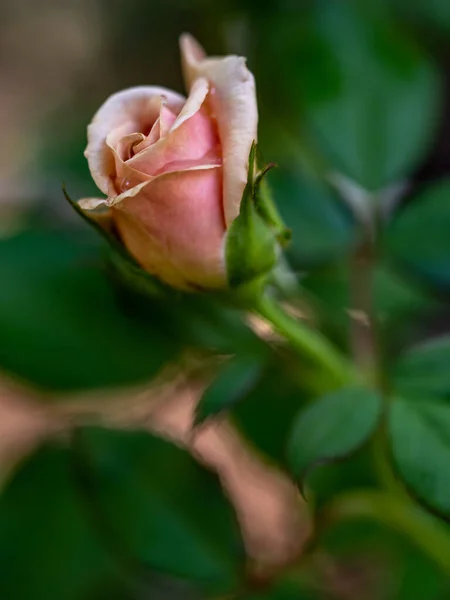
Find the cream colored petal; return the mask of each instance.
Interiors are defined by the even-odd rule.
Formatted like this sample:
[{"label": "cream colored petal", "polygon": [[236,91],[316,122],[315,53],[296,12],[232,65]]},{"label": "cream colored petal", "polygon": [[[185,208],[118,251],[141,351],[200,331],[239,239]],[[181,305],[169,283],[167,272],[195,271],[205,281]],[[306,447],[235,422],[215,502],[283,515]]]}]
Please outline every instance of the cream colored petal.
[{"label": "cream colored petal", "polygon": [[223,154],[224,178],[224,210],[227,227],[239,213],[241,198],[247,180],[248,158],[252,142],[257,139],[257,130],[258,116],[255,85],[253,76],[246,66],[244,58],[232,55],[221,58],[206,58],[203,50],[192,36],[185,34],[180,39],[183,69],[188,89],[200,78],[206,78],[212,86],[210,97],[212,110],[217,121]]},{"label": "cream colored petal", "polygon": [[77,204],[91,221],[95,221],[99,225],[106,231],[112,233],[112,229],[113,225],[112,220],[112,211],[109,207],[108,203],[108,199],[96,198],[84,198],[86,199],[79,200]]},{"label": "cream colored petal", "polygon": [[169,108],[177,113],[182,109],[185,101],[184,97],[166,88],[151,86],[144,86],[125,90],[113,95],[100,107],[88,128],[88,143],[85,153],[92,176],[100,190],[109,196],[114,194],[114,186],[111,180],[115,173],[115,163],[114,156],[106,142],[108,135],[120,128],[122,136],[128,134],[142,132],[143,125],[151,127],[159,115],[161,97],[164,97]]},{"label": "cream colored petal", "polygon": [[78,204],[82,210],[91,211],[95,210],[102,206],[108,207],[108,202],[106,198],[102,199],[103,198],[85,198],[78,201]]},{"label": "cream colored petal", "polygon": [[202,47],[194,37],[187,33],[183,33],[180,38],[181,57],[183,74],[184,76],[186,86],[189,90],[193,82],[198,77],[197,66],[198,64],[207,58],[207,54]]},{"label": "cream colored petal", "polygon": [[114,197],[109,200],[109,206],[113,206],[121,202],[125,199],[130,197],[134,197],[136,195],[155,178],[149,178],[148,180],[144,181],[133,187],[124,191],[120,194]]},{"label": "cream colored petal", "polygon": [[208,80],[204,78],[199,78],[194,81],[187,100],[183,108],[179,114],[171,128],[171,132],[175,130],[179,127],[186,121],[199,111],[205,100],[210,88]]}]

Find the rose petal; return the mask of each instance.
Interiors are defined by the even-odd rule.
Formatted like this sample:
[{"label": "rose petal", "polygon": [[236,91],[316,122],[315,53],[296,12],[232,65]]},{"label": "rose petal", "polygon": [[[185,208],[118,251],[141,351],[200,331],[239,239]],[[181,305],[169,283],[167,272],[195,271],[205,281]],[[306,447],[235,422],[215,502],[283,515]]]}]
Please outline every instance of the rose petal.
[{"label": "rose petal", "polygon": [[128,134],[142,132],[152,126],[160,113],[161,96],[165,97],[168,106],[176,115],[180,112],[184,104],[185,99],[180,95],[170,90],[160,87],[149,86],[132,88],[120,92],[111,96],[100,108],[88,128],[88,143],[85,153],[93,179],[101,191],[110,197],[116,194],[113,178],[115,174],[115,161],[114,156],[106,142],[107,137],[120,128],[121,137]]},{"label": "rose petal", "polygon": [[[202,107],[208,93],[209,86],[205,79],[199,79],[195,83],[185,105],[172,126],[169,133],[163,138],[136,154],[127,162],[127,166],[148,175],[155,175],[181,169],[183,161],[189,161],[189,165],[202,160],[207,154],[210,158],[208,162],[217,163],[220,156],[219,142],[215,123]],[[148,145],[144,142],[138,148]]]},{"label": "rose petal", "polygon": [[[174,114],[167,105],[163,102],[161,105],[160,114],[159,121],[160,119],[160,138],[165,137],[168,133],[177,119],[177,115]],[[183,108],[180,114],[183,112],[184,108]]]},{"label": "rose petal", "polygon": [[154,144],[161,138],[165,137],[170,130],[177,118],[177,117],[167,106],[163,99],[161,99],[161,103],[160,114],[158,118],[155,122],[149,134],[146,138],[143,136],[143,141],[134,148],[134,154],[137,154]]},{"label": "rose petal", "polygon": [[[117,154],[121,161],[127,161],[132,157],[134,153],[134,149],[138,147],[146,138],[142,133],[132,133],[120,138],[118,142],[115,146],[115,150]],[[107,138],[107,144],[113,147],[110,142],[110,135]]]},{"label": "rose petal", "polygon": [[223,287],[226,281],[223,250],[223,244],[225,229],[220,201],[222,180],[221,168],[211,166],[207,168],[194,168],[186,171],[167,173],[141,185],[139,191],[113,207],[113,217],[123,241],[131,253],[144,268],[173,286],[186,289]]},{"label": "rose petal", "polygon": [[173,131],[180,127],[184,123],[198,112],[201,108],[205,100],[210,89],[208,81],[204,78],[200,78],[195,81],[190,89],[189,95],[183,108],[176,119],[171,129]]},{"label": "rose petal", "polygon": [[257,128],[258,116],[254,78],[246,66],[244,57],[230,56],[222,58],[207,58],[202,48],[192,36],[184,34],[180,39],[183,68],[186,83],[189,89],[198,78],[207,78],[213,87],[210,100],[218,126],[220,141],[222,146],[224,173],[224,210],[227,227],[239,213],[241,199],[247,178],[248,158],[252,142],[257,139]]},{"label": "rose petal", "polygon": [[97,198],[86,198],[78,200],[78,204],[82,210],[93,211],[97,209],[102,206],[107,207],[108,203],[107,199]]},{"label": "rose petal", "polygon": [[[145,144],[145,148],[146,147],[156,142],[160,139],[161,135],[160,122],[160,117],[155,122],[148,136],[143,140],[142,144]],[[136,153],[143,151],[144,147],[136,147]]]}]

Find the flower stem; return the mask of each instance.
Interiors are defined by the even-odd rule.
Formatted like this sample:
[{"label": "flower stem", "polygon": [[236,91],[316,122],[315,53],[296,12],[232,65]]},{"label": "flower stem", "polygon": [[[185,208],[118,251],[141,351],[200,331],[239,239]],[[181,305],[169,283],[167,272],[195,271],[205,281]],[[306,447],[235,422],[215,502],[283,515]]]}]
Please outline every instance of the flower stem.
[{"label": "flower stem", "polygon": [[435,517],[427,513],[411,501],[406,501],[387,492],[374,490],[363,490],[349,492],[338,497],[323,508],[316,517],[321,531],[344,519],[359,519],[368,518],[373,519],[403,534],[432,559],[445,573],[450,574],[450,534]]},{"label": "flower stem", "polygon": [[320,332],[314,330],[305,324],[287,314],[277,302],[265,295],[260,300],[255,310],[264,318],[272,324],[276,330],[286,338],[302,358],[307,358],[325,370],[330,378],[334,387],[339,387],[355,381],[355,373],[351,364]]}]

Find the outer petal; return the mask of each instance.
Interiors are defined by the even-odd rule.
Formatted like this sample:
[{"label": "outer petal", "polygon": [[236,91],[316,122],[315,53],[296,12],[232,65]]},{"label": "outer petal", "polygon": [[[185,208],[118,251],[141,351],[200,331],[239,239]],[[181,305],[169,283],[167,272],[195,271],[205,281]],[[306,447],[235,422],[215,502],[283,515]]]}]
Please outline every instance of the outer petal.
[{"label": "outer petal", "polygon": [[120,136],[144,131],[143,130],[146,126],[150,127],[159,116],[162,95],[165,99],[170,109],[177,114],[181,111],[185,101],[184,97],[168,89],[160,87],[148,86],[127,89],[111,96],[99,109],[88,128],[88,143],[85,153],[92,176],[100,190],[109,196],[114,196],[116,192],[111,177],[115,176],[115,163],[114,156],[106,142],[106,138],[113,133],[115,129],[120,129]]},{"label": "outer petal", "polygon": [[124,243],[130,252],[145,269],[172,286],[187,289],[196,289],[200,287],[211,289],[225,287],[226,281],[223,248],[225,228],[220,200],[223,170],[219,167],[210,166],[178,172],[167,173],[142,184],[138,193],[113,206],[112,210],[115,223]]},{"label": "outer petal", "polygon": [[224,183],[224,210],[227,228],[239,213],[240,203],[247,178],[248,158],[252,142],[257,139],[257,127],[258,117],[255,84],[253,76],[246,66],[244,58],[232,55],[222,58],[207,58],[202,48],[192,36],[184,34],[180,40],[183,68],[187,86],[191,88],[197,78],[204,77],[212,84],[213,89],[210,95],[212,111],[217,121],[223,153]]}]

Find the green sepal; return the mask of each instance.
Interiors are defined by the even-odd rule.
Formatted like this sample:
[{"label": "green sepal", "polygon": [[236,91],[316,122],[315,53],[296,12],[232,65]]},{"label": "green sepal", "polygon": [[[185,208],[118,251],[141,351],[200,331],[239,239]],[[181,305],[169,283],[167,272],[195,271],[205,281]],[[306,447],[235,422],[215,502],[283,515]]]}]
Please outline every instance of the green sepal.
[{"label": "green sepal", "polygon": [[[269,163],[258,172],[255,178],[254,187],[254,200],[257,211],[260,215],[273,230],[281,247],[285,247],[290,242],[292,235],[291,229],[287,228],[276,206],[269,186],[265,175],[273,168],[278,166],[274,163]],[[258,155],[257,159],[259,163],[260,158]],[[257,150],[257,155],[259,154]]]},{"label": "green sepal", "polygon": [[248,177],[241,201],[240,212],[229,228],[226,239],[225,254],[229,287],[235,288],[271,271],[277,261],[279,254],[279,246],[276,229],[272,227],[268,219],[269,212],[262,213],[256,202],[257,192],[266,170],[257,175],[256,168],[256,143],[254,142],[250,151]]}]

